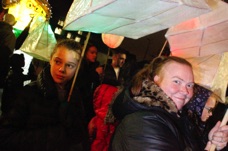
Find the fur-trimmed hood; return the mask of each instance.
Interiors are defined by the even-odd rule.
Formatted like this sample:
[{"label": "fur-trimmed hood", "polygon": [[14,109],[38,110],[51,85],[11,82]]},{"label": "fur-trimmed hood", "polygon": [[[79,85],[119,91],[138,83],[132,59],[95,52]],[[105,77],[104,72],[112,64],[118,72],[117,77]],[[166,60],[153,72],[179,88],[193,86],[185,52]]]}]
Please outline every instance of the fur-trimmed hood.
[{"label": "fur-trimmed hood", "polygon": [[127,88],[123,89],[113,101],[113,103],[111,103],[111,108],[110,106],[111,111],[108,111],[106,118],[107,117],[113,117],[109,114],[113,114],[117,119],[122,119],[125,115],[136,112],[137,111],[146,110],[150,110],[154,108],[155,107],[159,107],[171,113],[178,114],[178,110],[174,102],[162,91],[160,87],[156,85],[153,81],[145,80],[142,84],[142,88],[139,95],[135,96],[131,95],[130,88]]},{"label": "fur-trimmed hood", "polygon": [[143,104],[149,107],[152,106],[158,106],[164,109],[169,112],[173,112],[177,113],[178,112],[177,108],[175,104],[171,99],[171,98],[166,95],[159,86],[156,85],[153,81],[145,80],[142,84],[142,88],[139,95],[135,96],[133,96],[133,100],[141,104]]},{"label": "fur-trimmed hood", "polygon": [[38,75],[37,80],[38,81],[36,81],[39,88],[45,97],[50,98],[57,97],[57,89],[53,80],[51,76],[50,69],[50,65],[48,65],[48,66],[44,68],[42,72]]}]

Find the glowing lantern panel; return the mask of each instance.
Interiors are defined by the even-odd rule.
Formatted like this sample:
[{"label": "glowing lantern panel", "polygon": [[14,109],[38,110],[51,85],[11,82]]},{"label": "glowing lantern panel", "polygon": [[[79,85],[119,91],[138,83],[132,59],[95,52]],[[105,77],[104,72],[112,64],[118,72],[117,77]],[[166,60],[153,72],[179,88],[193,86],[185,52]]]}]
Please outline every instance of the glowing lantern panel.
[{"label": "glowing lantern panel", "polygon": [[[31,19],[31,16],[33,16],[36,21],[38,18],[44,22],[47,18],[45,18],[51,14],[47,14],[47,13],[41,5],[40,5],[41,3],[35,0],[21,0],[20,2],[15,4],[12,6],[10,6],[8,11],[9,13],[14,15],[17,21],[17,22],[14,26],[14,28],[21,30],[25,30],[23,29],[27,26]],[[42,5],[44,5],[43,3]]]}]

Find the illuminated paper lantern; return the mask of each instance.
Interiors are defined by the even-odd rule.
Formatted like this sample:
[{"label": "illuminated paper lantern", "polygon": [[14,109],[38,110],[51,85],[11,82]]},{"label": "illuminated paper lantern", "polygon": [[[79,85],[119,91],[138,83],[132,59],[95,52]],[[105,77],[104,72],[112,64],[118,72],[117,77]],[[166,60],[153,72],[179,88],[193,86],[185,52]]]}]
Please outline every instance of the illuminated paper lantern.
[{"label": "illuminated paper lantern", "polygon": [[48,22],[41,22],[43,23],[35,24],[36,28],[31,27],[30,29],[31,29],[27,37],[24,42],[20,48],[23,52],[25,52],[30,55],[38,59],[46,61],[49,61],[51,52],[52,52],[56,43],[57,42],[54,34]]},{"label": "illuminated paper lantern", "polygon": [[85,31],[97,33],[102,33],[113,34],[135,39],[163,30],[188,19],[196,17],[202,14],[210,12],[213,7],[216,7],[217,3],[217,0],[176,0],[74,0],[70,8],[66,17],[64,28],[66,30],[81,31]]},{"label": "illuminated paper lantern", "polygon": [[206,56],[213,54],[222,53],[228,51],[228,14],[228,4],[222,1],[220,1],[217,8],[210,12],[202,15],[196,18],[191,19],[176,25],[168,29],[167,33],[165,35],[169,43],[172,55],[185,57],[185,58]]},{"label": "illuminated paper lantern", "polygon": [[2,0],[2,7],[5,9],[7,9],[12,6],[18,3],[19,3],[20,0]]},{"label": "illuminated paper lantern", "polygon": [[25,30],[23,29],[27,26],[31,19],[31,15],[36,21],[37,19],[42,20],[42,22],[49,20],[49,19],[51,15],[51,11],[50,6],[48,2],[44,0],[21,0],[7,5],[8,9],[8,13],[13,14],[15,17],[17,21],[17,22],[14,26],[14,28],[21,30]]},{"label": "illuminated paper lantern", "polygon": [[124,38],[123,36],[120,36],[112,34],[104,34],[104,33],[100,36],[102,36],[102,40],[108,47],[113,48],[117,48],[122,42]]},{"label": "illuminated paper lantern", "polygon": [[167,33],[165,35],[169,43],[170,48],[172,56],[177,56],[185,58],[192,63],[196,82],[209,88],[214,91],[221,91],[220,97],[225,101],[225,96],[227,87],[228,79],[228,70],[227,66],[228,62],[228,17],[228,4],[222,1],[220,1],[217,8],[212,11],[208,13],[176,25],[168,29]]},{"label": "illuminated paper lantern", "polygon": [[227,66],[228,62],[228,52],[224,52],[226,53],[207,55],[209,56],[197,57],[187,58],[188,61],[192,64],[195,82],[200,84],[212,90],[213,91],[220,92],[218,95],[221,97],[225,104],[225,100],[227,86],[228,80],[228,70]]}]

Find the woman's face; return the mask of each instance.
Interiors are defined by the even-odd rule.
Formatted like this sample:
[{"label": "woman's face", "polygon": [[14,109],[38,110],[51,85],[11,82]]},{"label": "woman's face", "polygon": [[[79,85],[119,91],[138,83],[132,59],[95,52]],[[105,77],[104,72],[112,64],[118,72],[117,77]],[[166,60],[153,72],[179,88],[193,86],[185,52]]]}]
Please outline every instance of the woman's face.
[{"label": "woman's face", "polygon": [[95,62],[97,57],[97,52],[98,54],[97,48],[95,46],[91,46],[86,53],[86,60],[90,62]]},{"label": "woman's face", "polygon": [[66,83],[70,80],[71,80],[75,73],[78,63],[77,58],[76,60],[77,53],[66,48],[67,47],[62,46],[60,47],[58,47],[56,51],[51,58],[50,63],[51,67],[50,71],[53,79],[55,83],[59,84],[59,85],[64,87]]},{"label": "woman's face", "polygon": [[212,113],[216,105],[216,98],[211,96],[208,98],[208,99],[202,112],[201,119],[204,123],[205,122],[209,119],[210,115],[211,117],[213,113]]},{"label": "woman's face", "polygon": [[161,71],[158,76],[157,74],[154,78],[155,83],[173,100],[176,105],[178,110],[180,110],[190,99],[193,95],[194,78],[193,75],[192,68],[184,64],[179,63],[172,61],[163,66],[162,71]]}]

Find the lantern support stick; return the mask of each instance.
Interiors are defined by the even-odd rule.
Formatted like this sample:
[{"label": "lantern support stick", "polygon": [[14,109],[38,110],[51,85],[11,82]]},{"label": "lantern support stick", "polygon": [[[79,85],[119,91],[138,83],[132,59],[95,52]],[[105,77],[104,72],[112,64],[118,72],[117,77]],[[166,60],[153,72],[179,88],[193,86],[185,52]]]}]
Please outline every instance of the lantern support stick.
[{"label": "lantern support stick", "polygon": [[68,97],[67,101],[70,102],[70,100],[72,93],[76,80],[78,74],[81,64],[82,61],[84,56],[85,50],[87,46],[91,33],[89,32],[87,35],[84,45],[84,46],[82,50],[81,57],[79,61],[78,67],[76,69],[73,81],[71,87]]},{"label": "lantern support stick", "polygon": [[162,48],[159,54],[159,56],[161,56],[165,47],[167,43],[167,39],[165,42],[166,43],[164,43]]}]

